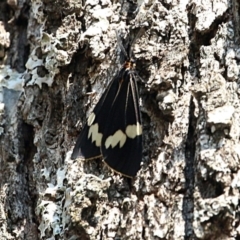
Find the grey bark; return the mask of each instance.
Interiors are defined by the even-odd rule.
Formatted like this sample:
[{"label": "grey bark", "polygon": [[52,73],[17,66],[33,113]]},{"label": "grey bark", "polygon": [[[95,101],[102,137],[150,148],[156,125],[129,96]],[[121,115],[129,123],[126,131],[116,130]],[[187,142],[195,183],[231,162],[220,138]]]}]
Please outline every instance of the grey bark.
[{"label": "grey bark", "polygon": [[[91,0],[84,2],[71,0],[55,1],[0,1],[0,202],[0,239],[122,239],[240,239],[239,212],[240,162],[239,123],[240,108],[239,99],[239,19],[240,7],[237,1],[218,0],[167,1],[124,1]],[[143,125],[143,156],[141,169],[131,182],[114,173],[99,160],[87,161],[74,161],[70,159],[71,151],[84,122],[108,84],[119,70],[123,62],[115,33],[116,28],[127,46],[142,27],[145,31],[132,47],[137,64],[137,71],[143,82],[139,81],[140,101]]]}]

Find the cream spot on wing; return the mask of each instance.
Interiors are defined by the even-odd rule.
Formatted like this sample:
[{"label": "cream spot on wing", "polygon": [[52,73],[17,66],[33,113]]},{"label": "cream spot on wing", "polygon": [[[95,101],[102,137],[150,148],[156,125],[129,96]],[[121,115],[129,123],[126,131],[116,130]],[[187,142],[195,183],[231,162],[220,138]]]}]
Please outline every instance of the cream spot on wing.
[{"label": "cream spot on wing", "polygon": [[135,124],[132,125],[128,125],[126,129],[126,133],[128,137],[133,139],[137,136],[142,134],[142,128],[140,124],[139,123],[138,121],[136,126]]},{"label": "cream spot on wing", "polygon": [[96,115],[92,112],[88,118],[87,123],[88,126],[91,126],[94,121],[96,116],[94,116]]},{"label": "cream spot on wing", "polygon": [[99,127],[97,123],[93,125],[89,128],[88,137],[89,139],[91,136],[92,142],[92,144],[95,140],[95,145],[98,147],[102,146],[101,145],[102,137],[102,133],[99,133]]},{"label": "cream spot on wing", "polygon": [[127,138],[125,134],[120,130],[119,130],[114,133],[114,134],[110,136],[106,139],[105,144],[106,149],[107,149],[111,146],[113,149],[119,142],[119,146],[120,148],[123,147],[124,143],[126,142],[126,138]]}]

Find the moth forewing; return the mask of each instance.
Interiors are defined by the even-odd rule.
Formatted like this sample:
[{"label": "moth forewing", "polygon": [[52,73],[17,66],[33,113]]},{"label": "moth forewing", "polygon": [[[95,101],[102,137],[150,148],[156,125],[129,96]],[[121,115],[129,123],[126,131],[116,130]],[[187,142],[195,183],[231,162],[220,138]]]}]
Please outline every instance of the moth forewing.
[{"label": "moth forewing", "polygon": [[110,83],[99,100],[92,112],[89,116],[83,129],[78,137],[77,141],[73,150],[71,158],[74,159],[80,158],[87,159],[92,159],[97,158],[101,156],[100,147],[102,143],[102,138],[104,127],[105,129],[106,120],[108,117],[113,101],[115,98],[119,89],[119,76],[120,72]]}]

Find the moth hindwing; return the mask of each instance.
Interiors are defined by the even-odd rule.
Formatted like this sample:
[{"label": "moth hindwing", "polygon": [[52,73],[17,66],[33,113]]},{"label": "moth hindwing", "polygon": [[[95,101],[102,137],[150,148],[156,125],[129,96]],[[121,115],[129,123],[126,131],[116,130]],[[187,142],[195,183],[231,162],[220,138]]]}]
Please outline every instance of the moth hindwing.
[{"label": "moth hindwing", "polygon": [[125,62],[122,68],[117,75],[113,79],[96,105],[93,111],[88,118],[86,123],[78,138],[71,157],[73,159],[79,158],[88,159],[96,158],[102,156],[107,165],[116,172],[130,178],[134,177],[139,169],[142,157],[142,132],[141,119],[139,105],[139,98],[136,80],[134,74],[134,62],[130,60]]}]

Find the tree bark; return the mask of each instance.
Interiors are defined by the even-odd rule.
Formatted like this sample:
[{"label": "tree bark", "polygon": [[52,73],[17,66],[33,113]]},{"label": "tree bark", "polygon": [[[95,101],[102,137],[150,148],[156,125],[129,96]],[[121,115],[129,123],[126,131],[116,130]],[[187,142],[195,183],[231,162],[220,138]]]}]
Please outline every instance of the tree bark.
[{"label": "tree bark", "polygon": [[[35,0],[9,1],[0,1],[0,209],[0,239],[90,239],[115,239],[240,239],[239,213],[240,149],[240,138],[239,65],[240,59],[239,36],[239,19],[240,7],[237,1],[218,0],[160,1],[83,1],[65,0],[59,1]],[[132,46],[133,54],[136,60],[136,71],[139,76],[139,87],[143,129],[143,156],[141,168],[134,179],[130,180],[113,172],[100,160],[85,161],[71,160],[71,151],[86,119],[111,80],[123,65],[123,56],[116,38],[115,29],[119,34],[126,48],[141,30],[141,35]]]}]

